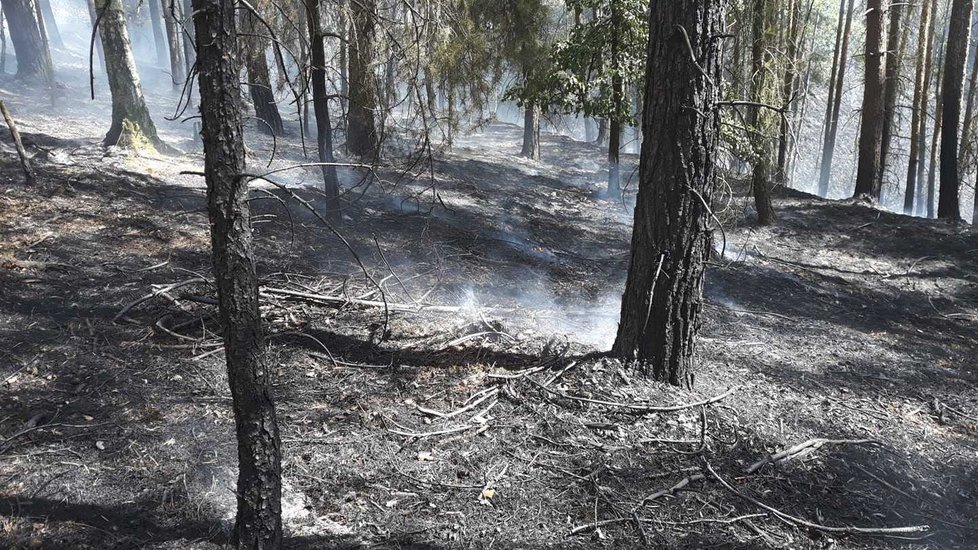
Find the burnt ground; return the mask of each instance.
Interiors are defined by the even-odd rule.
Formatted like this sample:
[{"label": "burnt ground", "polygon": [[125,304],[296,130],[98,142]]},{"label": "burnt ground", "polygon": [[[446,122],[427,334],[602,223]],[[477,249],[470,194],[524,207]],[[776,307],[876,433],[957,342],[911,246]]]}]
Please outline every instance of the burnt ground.
[{"label": "burnt ground", "polygon": [[[968,548],[978,545],[978,365],[973,354],[978,336],[978,240],[968,226],[896,216],[861,204],[827,201],[783,190],[775,201],[782,219],[771,229],[752,228],[739,195],[725,213],[726,248],[710,268],[696,385],[690,392],[648,382],[633,370],[594,353],[610,345],[627,258],[630,217],[626,206],[601,199],[601,150],[553,136],[545,138],[542,163],[517,160],[518,129],[492,123],[434,162],[426,177],[401,177],[405,164],[384,166],[367,186],[353,170],[342,171],[352,204],[341,229],[376,284],[365,278],[352,254],[304,206],[277,187],[257,183],[253,204],[272,372],[283,440],[287,547],[295,548],[765,548]],[[200,165],[200,156],[124,156],[97,146],[97,129],[72,126],[70,139],[52,137],[41,120],[23,129],[45,189],[27,189],[7,148],[0,172],[0,541],[18,548],[207,548],[226,543],[234,508],[233,426],[209,274],[208,235],[201,182],[178,172]],[[871,528],[929,525],[927,531],[887,536],[833,534],[785,520],[759,503],[820,525]],[[813,438],[848,440],[751,473],[745,470],[758,459]],[[321,207],[313,172],[288,173],[281,180],[314,207]],[[690,404],[716,396],[716,403],[669,412],[637,411],[634,407]],[[280,144],[279,167],[301,159],[292,139]],[[254,166],[267,159],[268,141],[250,141]],[[682,490],[648,498],[698,473]]]}]

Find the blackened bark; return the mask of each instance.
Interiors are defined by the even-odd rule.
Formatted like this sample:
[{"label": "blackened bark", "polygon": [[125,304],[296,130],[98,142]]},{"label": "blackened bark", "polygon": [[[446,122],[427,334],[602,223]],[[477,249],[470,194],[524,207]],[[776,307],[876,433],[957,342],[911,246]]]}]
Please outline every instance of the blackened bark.
[{"label": "blackened bark", "polygon": [[227,0],[193,0],[196,35],[201,38],[198,48],[198,68],[207,189],[214,273],[216,279],[229,383],[231,390],[238,445],[237,515],[233,542],[238,548],[275,549],[280,547],[282,536],[281,509],[281,448],[264,349],[250,218],[242,128],[235,3]]},{"label": "blackened bark", "polygon": [[825,130],[820,167],[818,194],[824,198],[828,195],[831,177],[831,173],[838,128],[838,122],[841,109],[841,100],[844,89],[845,74],[848,63],[848,50],[851,33],[854,0],[848,0],[848,9],[843,11],[845,0],[840,0],[840,34],[837,41],[835,59],[834,63],[837,69],[834,73],[829,101],[827,106]]},{"label": "blackened bark", "polygon": [[195,31],[192,19],[193,8],[192,5],[192,0],[182,0],[180,27],[183,41],[185,66],[188,74],[191,74],[194,65],[196,61],[195,47],[196,47]]},{"label": "blackened bark", "polygon": [[974,5],[974,0],[953,0],[947,42],[943,86],[943,112],[942,117],[944,130],[941,140],[940,165],[940,188],[937,217],[947,219],[960,219],[959,193],[960,182],[959,178],[958,155],[961,101],[970,42],[972,13]]},{"label": "blackened bark", "polygon": [[881,131],[881,139],[879,169],[879,187],[882,194],[882,186],[885,175],[888,158],[893,137],[898,97],[900,92],[900,76],[903,53],[902,49],[904,30],[908,27],[901,27],[901,19],[904,9],[902,2],[894,2],[890,7],[890,17],[888,25],[884,73],[883,116]]},{"label": "blackened bark", "polygon": [[248,90],[254,106],[256,116],[260,121],[258,127],[261,132],[276,135],[282,135],[284,131],[283,122],[275,98],[271,84],[268,65],[265,51],[266,47],[265,41],[261,38],[258,17],[247,8],[241,8],[240,13],[240,25],[242,34],[240,38],[242,42],[241,51],[248,77]]},{"label": "blackened bark", "polygon": [[375,120],[376,102],[376,81],[372,65],[374,57],[377,12],[375,0],[356,0],[351,2],[352,35],[348,46],[349,68],[349,109],[347,131],[347,149],[353,154],[371,160],[377,155],[378,139]]},{"label": "blackened bark", "polygon": [[[715,84],[721,82],[720,53],[724,21],[723,0],[674,0],[650,2],[650,36],[644,100],[644,133],[657,138],[643,141],[640,164],[639,187],[631,247],[632,253],[622,305],[621,320],[612,353],[627,360],[639,360],[655,378],[676,385],[693,385],[692,362],[702,303],[704,267],[712,248],[709,226],[711,217],[708,208],[716,185],[714,164],[719,132],[719,117],[716,104],[720,92]],[[687,47],[686,35],[692,48]]]},{"label": "blackened bark", "polygon": [[183,62],[183,55],[181,43],[181,35],[177,25],[178,19],[175,12],[175,4],[180,0],[161,0],[163,12],[165,22],[171,73],[171,79],[174,87],[179,87],[183,85],[185,78]]},{"label": "blackened bark", "polygon": [[50,52],[43,38],[31,0],[0,0],[0,4],[5,14],[12,44],[17,58],[17,77],[27,79],[37,78],[46,82],[52,78],[51,69],[52,65]]},{"label": "blackened bark", "polygon": [[310,77],[312,85],[313,104],[316,121],[317,134],[318,156],[324,181],[324,191],[327,201],[328,216],[335,222],[340,220],[339,184],[333,151],[333,142],[326,81],[325,37],[320,14],[320,0],[306,0],[306,17],[310,39],[310,52],[311,68]]},{"label": "blackened bark", "polygon": [[930,80],[930,64],[932,57],[933,25],[932,6],[936,7],[936,0],[922,0],[916,59],[916,66],[911,126],[909,158],[904,199],[904,214],[913,214],[915,196],[917,192],[919,165],[925,142],[927,92]]},{"label": "blackened bark", "polygon": [[523,141],[522,148],[520,156],[534,160],[540,160],[540,112],[536,105],[532,103],[528,103],[525,107],[524,118]]},{"label": "blackened bark", "polygon": [[772,202],[771,191],[772,166],[774,161],[774,150],[773,135],[775,124],[772,119],[774,114],[767,109],[758,106],[763,103],[769,88],[776,84],[770,81],[770,68],[773,64],[771,49],[774,45],[774,24],[771,20],[774,14],[772,0],[755,0],[753,12],[751,64],[752,68],[751,81],[751,97],[758,105],[750,107],[747,119],[750,130],[749,134],[753,152],[752,178],[751,182],[758,224],[764,226],[774,223],[776,217]]},{"label": "blackened bark", "polygon": [[883,0],[868,0],[866,14],[865,73],[858,152],[856,182],[854,196],[867,195],[875,199],[880,198],[880,161],[882,137],[883,88],[882,69],[882,35],[884,16]]},{"label": "blackened bark", "polygon": [[620,199],[621,193],[620,156],[622,132],[623,125],[620,119],[615,116],[610,122],[607,156],[608,160],[608,184],[606,192],[608,198],[615,199]]},{"label": "blackened bark", "polygon": [[601,118],[597,120],[598,124],[598,131],[596,139],[594,140],[594,144],[601,146],[607,142],[608,138],[608,120],[605,118]]},{"label": "blackened bark", "polygon": [[130,40],[121,0],[95,0],[96,9],[103,14],[99,26],[99,32],[105,55],[107,77],[112,98],[112,119],[110,128],[104,140],[105,145],[116,145],[125,134],[135,134],[140,133],[159,149],[162,145],[146,105],[132,52]]}]

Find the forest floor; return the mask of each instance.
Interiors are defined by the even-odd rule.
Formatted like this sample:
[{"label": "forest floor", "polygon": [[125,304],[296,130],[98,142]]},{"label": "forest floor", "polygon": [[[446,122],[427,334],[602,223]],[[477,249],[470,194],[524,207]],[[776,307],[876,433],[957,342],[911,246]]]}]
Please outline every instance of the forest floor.
[{"label": "forest floor", "polygon": [[[890,214],[854,202],[832,202],[782,189],[775,202],[781,220],[771,228],[755,229],[739,192],[723,214],[726,240],[710,270],[694,388],[687,391],[649,382],[634,370],[598,354],[612,343],[627,260],[631,216],[626,205],[604,199],[601,149],[546,135],[540,163],[517,158],[520,129],[494,122],[459,140],[455,148],[407,178],[404,164],[380,167],[373,178],[349,168],[341,171],[351,205],[340,228],[357,258],[305,207],[322,208],[314,170],[282,172],[281,188],[256,181],[252,204],[272,376],[282,435],[287,548],[871,548],[969,548],[978,546],[978,278],[978,239],[969,227]],[[74,122],[26,115],[22,128],[43,187],[27,189],[5,139],[0,182],[0,543],[43,548],[211,548],[226,542],[234,511],[235,442],[212,286],[203,183],[181,172],[201,168],[192,140],[164,127],[164,138],[189,153],[171,156],[106,152],[82,109]],[[844,533],[799,524],[798,519],[840,529],[930,526],[923,532],[881,535]],[[280,142],[273,169],[302,161],[293,136]],[[777,452],[820,438],[788,461],[747,469]],[[249,141],[252,165],[263,166],[271,146],[266,137]],[[31,111],[28,97],[9,100],[13,113]],[[636,159],[628,156],[623,173],[632,173]]]}]

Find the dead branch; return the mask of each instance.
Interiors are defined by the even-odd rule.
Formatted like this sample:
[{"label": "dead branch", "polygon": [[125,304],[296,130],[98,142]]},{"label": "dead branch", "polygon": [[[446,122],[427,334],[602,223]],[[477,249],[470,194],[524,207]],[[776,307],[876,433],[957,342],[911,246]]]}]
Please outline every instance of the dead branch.
[{"label": "dead branch", "polygon": [[828,533],[866,535],[898,535],[924,532],[929,529],[929,525],[922,525],[887,528],[868,528],[852,526],[834,527],[815,523],[790,515],[738,491],[716,473],[709,463],[705,462],[704,467],[722,486],[736,496],[770,512],[786,523],[796,526],[806,527]]},{"label": "dead branch", "polygon": [[856,440],[848,439],[834,439],[814,438],[767,457],[752,464],[746,470],[746,474],[752,474],[768,464],[773,463],[783,463],[793,459],[801,457],[811,453],[825,445],[841,445],[850,444],[854,445],[867,444],[879,444],[878,441],[871,439],[860,439]]},{"label": "dead branch", "polygon": [[735,392],[739,387],[735,386],[731,388],[719,395],[697,402],[687,404],[671,406],[658,406],[642,404],[633,404],[587,398],[574,396],[561,391],[549,388],[529,378],[527,379],[547,392],[569,400],[594,404],[604,406],[621,408],[638,413],[665,412],[674,412],[702,406],[714,403],[722,400]]},{"label": "dead branch", "polygon": [[15,145],[26,179],[28,185],[33,186],[37,184],[36,176],[23,144],[15,122],[4,102],[0,99],[0,112],[5,120]]}]

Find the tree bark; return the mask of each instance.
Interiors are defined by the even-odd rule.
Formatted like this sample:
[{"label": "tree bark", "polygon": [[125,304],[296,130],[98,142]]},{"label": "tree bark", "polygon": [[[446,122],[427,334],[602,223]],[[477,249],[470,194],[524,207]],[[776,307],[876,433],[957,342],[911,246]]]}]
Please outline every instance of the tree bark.
[{"label": "tree bark", "polygon": [[320,163],[325,163],[321,167],[327,204],[328,216],[334,222],[340,221],[339,185],[336,166],[333,151],[333,141],[326,83],[325,37],[320,14],[320,0],[306,0],[306,17],[310,39],[311,81],[317,132],[318,158]]},{"label": "tree bark", "polygon": [[223,0],[194,0],[196,34],[200,37],[198,66],[207,189],[214,273],[216,278],[228,377],[231,390],[238,446],[237,514],[233,542],[237,548],[278,549],[282,539],[281,504],[281,448],[267,365],[264,358],[264,339],[259,308],[258,286],[253,251],[242,128],[235,3]]},{"label": "tree bark", "polygon": [[372,159],[377,155],[378,139],[375,120],[376,102],[376,84],[372,64],[374,60],[374,43],[377,13],[375,0],[356,0],[351,2],[352,36],[348,46],[349,68],[349,85],[350,103],[347,132],[347,148],[353,154],[366,159]]},{"label": "tree bark", "polygon": [[175,13],[175,3],[180,0],[161,0],[166,30],[172,82],[175,88],[184,85],[185,75],[183,64],[183,56],[180,33],[177,24],[178,19]]},{"label": "tree bark", "polygon": [[972,15],[974,4],[973,0],[953,0],[948,34],[943,83],[942,87],[943,105],[942,124],[944,129],[941,141],[940,164],[940,190],[937,214],[939,218],[960,220],[959,192],[958,142],[959,136],[961,101],[963,93],[963,86],[969,51]]},{"label": "tree bark", "polygon": [[854,0],[848,0],[848,7],[845,11],[845,21],[843,25],[843,6],[846,0],[840,0],[840,29],[841,33],[837,42],[835,64],[838,71],[833,71],[834,77],[826,112],[826,121],[820,169],[818,194],[824,198],[828,195],[831,177],[831,172],[837,135],[839,117],[841,109],[841,101],[844,88],[845,74],[848,62],[848,50],[851,33]]},{"label": "tree bark", "polygon": [[540,112],[536,105],[532,103],[528,103],[525,107],[524,117],[523,142],[520,156],[534,160],[540,160]]},{"label": "tree bark", "polygon": [[[774,158],[773,144],[775,124],[772,119],[773,113],[758,106],[751,106],[748,115],[748,122],[753,153],[752,186],[758,224],[762,226],[773,224],[776,218],[771,197],[771,175]],[[754,5],[752,31],[752,49],[751,100],[760,104],[764,103],[769,88],[775,84],[770,81],[770,72],[774,62],[771,50],[774,46],[773,0],[755,0]]]},{"label": "tree bark", "polygon": [[616,117],[610,120],[610,127],[607,152],[608,156],[608,186],[606,192],[608,198],[613,199],[621,199],[621,194],[620,157],[622,130],[623,125],[620,119]]},{"label": "tree bark", "polygon": [[17,59],[17,78],[24,79],[38,79],[48,83],[53,76],[51,70],[52,64],[50,51],[45,42],[31,0],[0,0],[0,4],[6,16],[10,36]]},{"label": "tree bark", "polygon": [[196,60],[195,48],[196,44],[195,31],[192,16],[193,11],[192,0],[182,0],[180,16],[180,31],[182,35],[182,39],[184,52],[184,64],[188,74],[191,74]]},{"label": "tree bark", "polygon": [[270,73],[267,61],[265,41],[261,38],[258,17],[247,8],[242,7],[240,11],[241,47],[242,56],[248,77],[248,91],[254,106],[256,117],[261,121],[257,126],[262,133],[280,136],[284,133],[283,123],[274,94],[270,79]]},{"label": "tree bark", "polygon": [[883,85],[882,72],[882,36],[884,17],[884,9],[883,0],[868,0],[866,14],[866,38],[864,54],[865,76],[858,150],[856,182],[854,196],[867,195],[877,200],[880,198],[880,160],[882,136]]},{"label": "tree bark", "polygon": [[106,60],[106,72],[112,99],[112,119],[111,126],[104,140],[104,145],[117,145],[122,138],[129,139],[140,133],[157,148],[163,147],[158,137],[156,129],[146,105],[132,52],[130,40],[121,0],[95,0],[97,10],[103,14],[99,26],[99,32]]},{"label": "tree bark", "polygon": [[719,134],[719,117],[716,105],[721,80],[719,35],[724,32],[723,0],[672,0],[650,2],[648,59],[644,99],[644,133],[657,138],[644,141],[640,161],[639,186],[631,248],[632,253],[621,310],[621,320],[612,353],[627,360],[636,360],[655,378],[676,385],[693,384],[692,365],[695,339],[700,323],[705,262],[712,250],[709,207],[716,185],[714,164]]},{"label": "tree bark", "polygon": [[908,215],[913,213],[915,195],[917,193],[918,175],[921,155],[925,146],[926,112],[927,96],[930,79],[930,65],[932,57],[934,21],[933,11],[936,7],[937,0],[922,0],[916,57],[917,61],[915,75],[914,94],[913,98],[909,157],[904,202],[904,213]]},{"label": "tree bark", "polygon": [[926,169],[927,187],[921,189],[921,194],[918,198],[918,213],[929,218],[935,217],[935,205],[937,162],[941,140],[943,121],[943,96],[942,91],[944,67],[943,47],[935,62],[938,66],[938,72],[936,80],[936,93],[935,120],[931,140],[928,165]]},{"label": "tree bark", "polygon": [[[784,107],[790,111],[793,103],[798,71],[797,67],[799,62],[798,49],[801,31],[801,2],[797,0],[791,0],[789,8],[786,15],[789,19],[787,27],[786,44],[786,68],[783,75],[781,94]],[[785,186],[788,181],[788,159],[791,119],[786,113],[781,117],[779,134],[777,164],[777,181]]]},{"label": "tree bark", "polygon": [[888,25],[885,61],[881,137],[878,186],[882,195],[883,183],[894,130],[897,102],[900,90],[900,76],[903,52],[902,48],[904,31],[908,27],[901,27],[901,18],[903,14],[904,7],[900,1],[894,1],[890,7],[890,17]]}]

